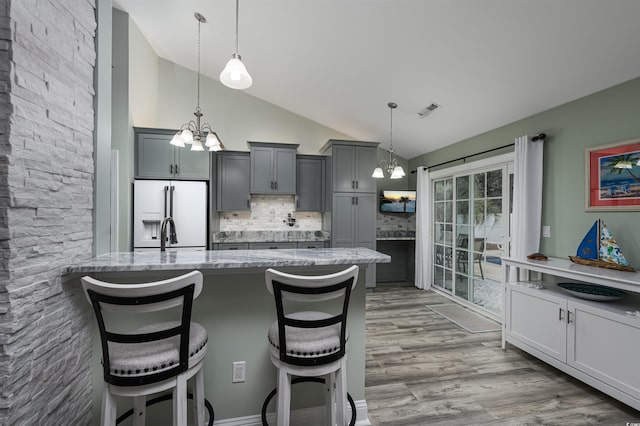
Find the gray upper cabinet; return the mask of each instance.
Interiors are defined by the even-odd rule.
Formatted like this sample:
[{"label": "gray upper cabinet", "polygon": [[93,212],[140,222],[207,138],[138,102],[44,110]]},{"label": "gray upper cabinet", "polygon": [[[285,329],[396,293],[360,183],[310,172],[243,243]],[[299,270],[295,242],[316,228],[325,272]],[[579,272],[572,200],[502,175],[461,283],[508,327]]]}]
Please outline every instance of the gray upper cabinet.
[{"label": "gray upper cabinet", "polygon": [[326,161],[324,157],[316,156],[308,156],[298,155],[296,162],[296,184],[297,188],[296,211],[324,211],[326,206],[325,197],[325,185]]},{"label": "gray upper cabinet", "polygon": [[296,156],[297,144],[280,144],[256,142],[248,142],[251,150],[251,179],[250,192],[254,194],[285,194],[296,195]]},{"label": "gray upper cabinet", "polygon": [[167,179],[189,179],[194,180],[209,179],[209,162],[210,154],[206,152],[191,151],[189,147],[180,148],[170,145],[170,141],[177,131],[165,129],[139,128],[134,128],[135,136],[135,178]]},{"label": "gray upper cabinet", "polygon": [[[376,191],[376,185],[375,180],[371,176],[377,164],[377,143],[338,141],[331,140],[330,143],[332,162],[332,173],[333,191],[338,192],[358,192],[367,193]],[[328,149],[329,145],[324,145]]]},{"label": "gray upper cabinet", "polygon": [[216,211],[231,211],[250,210],[250,153],[242,152],[223,151],[216,153]]}]

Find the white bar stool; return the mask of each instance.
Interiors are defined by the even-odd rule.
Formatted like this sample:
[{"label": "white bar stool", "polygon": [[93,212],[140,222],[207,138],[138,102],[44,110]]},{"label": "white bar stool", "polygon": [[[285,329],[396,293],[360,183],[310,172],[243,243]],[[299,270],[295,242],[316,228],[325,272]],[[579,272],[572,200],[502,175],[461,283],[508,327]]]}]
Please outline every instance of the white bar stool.
[{"label": "white bar stool", "polygon": [[[102,361],[105,385],[102,401],[101,426],[115,426],[117,417],[117,396],[134,397],[134,426],[145,425],[146,396],[173,388],[173,426],[187,426],[187,380],[195,376],[193,387],[194,417],[198,426],[204,425],[204,383],[202,366],[207,350],[207,332],[203,326],[191,321],[192,302],[202,291],[202,274],[197,270],[181,276],[161,281],[133,284],[119,284],[103,282],[85,275],[81,280],[87,298],[94,308],[102,344]],[[105,318],[111,312],[119,317],[128,314],[145,314],[177,307],[181,307],[180,319],[175,321],[155,322],[124,332],[109,328],[112,322]]]},{"label": "white bar stool", "polygon": [[[345,426],[347,397],[346,370],[347,314],[350,295],[357,282],[359,268],[355,265],[343,271],[333,274],[318,276],[306,276],[294,275],[268,269],[265,274],[268,291],[274,295],[277,314],[277,319],[269,329],[268,336],[272,363],[278,368],[277,401],[277,426],[288,426],[290,421],[291,376],[308,377],[324,376],[326,388],[326,401],[327,425]],[[334,314],[316,310],[288,312],[287,303],[323,305],[335,299],[342,299],[340,313]]]}]

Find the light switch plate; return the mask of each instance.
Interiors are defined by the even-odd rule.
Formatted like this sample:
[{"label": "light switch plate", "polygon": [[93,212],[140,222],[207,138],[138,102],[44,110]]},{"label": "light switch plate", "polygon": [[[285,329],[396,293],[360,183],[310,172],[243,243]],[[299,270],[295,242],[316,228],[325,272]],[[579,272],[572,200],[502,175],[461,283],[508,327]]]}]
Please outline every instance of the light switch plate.
[{"label": "light switch plate", "polygon": [[550,226],[546,225],[547,226],[543,226],[543,237],[548,238],[549,238],[551,233]]}]

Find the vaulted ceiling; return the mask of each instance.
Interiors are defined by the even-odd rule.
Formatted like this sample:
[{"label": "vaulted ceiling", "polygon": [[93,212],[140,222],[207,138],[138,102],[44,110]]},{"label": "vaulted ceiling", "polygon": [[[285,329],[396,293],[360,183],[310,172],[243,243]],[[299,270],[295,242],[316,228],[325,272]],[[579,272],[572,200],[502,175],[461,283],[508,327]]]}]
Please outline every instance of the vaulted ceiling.
[{"label": "vaulted ceiling", "polygon": [[[389,100],[399,104],[393,115],[393,149],[404,158],[411,158],[640,76],[640,0],[240,0],[239,29],[239,52],[255,82],[247,93],[361,140],[381,141],[386,149],[389,142]],[[114,0],[114,6],[129,13],[159,56],[195,71],[197,24],[193,14],[200,11],[209,21],[202,26],[202,74],[216,79],[235,48],[235,0]],[[433,102],[442,106],[426,118],[419,118],[417,112]]]}]

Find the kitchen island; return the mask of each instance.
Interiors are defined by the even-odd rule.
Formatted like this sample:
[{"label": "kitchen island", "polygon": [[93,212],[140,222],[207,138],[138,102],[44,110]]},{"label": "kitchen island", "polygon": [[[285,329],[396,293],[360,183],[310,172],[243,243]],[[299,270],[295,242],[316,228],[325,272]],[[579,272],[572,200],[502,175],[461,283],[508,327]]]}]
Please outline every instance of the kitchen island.
[{"label": "kitchen island", "polygon": [[[168,278],[196,269],[204,274],[203,292],[193,305],[193,320],[203,325],[209,333],[209,347],[204,366],[206,397],[214,406],[216,421],[228,419],[228,424],[260,424],[260,413],[264,399],[276,385],[276,370],[270,361],[267,340],[267,329],[276,317],[273,296],[268,293],[264,280],[264,271],[271,267],[291,273],[304,274],[322,274],[336,272],[354,264],[361,265],[358,283],[351,296],[348,321],[349,336],[348,351],[348,390],[356,403],[358,424],[368,424],[366,402],[364,396],[365,358],[365,269],[373,264],[390,262],[389,256],[364,248],[329,248],[325,249],[299,249],[265,250],[142,252],[110,253],[70,266],[67,272],[78,276],[77,284],[81,276],[88,274],[102,280],[122,283],[148,281]],[[295,411],[292,415],[304,416],[308,424],[318,424],[322,410],[321,392],[317,384],[306,383],[296,385],[292,407]],[[100,361],[100,345],[97,327],[94,326],[93,374],[94,392],[94,425],[99,418],[100,401],[103,385]],[[234,361],[246,361],[246,379],[244,383],[232,383],[232,365]],[[155,408],[148,412],[148,422],[168,407]],[[275,410],[272,404],[268,411]]]}]

